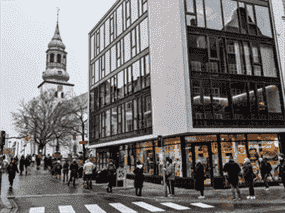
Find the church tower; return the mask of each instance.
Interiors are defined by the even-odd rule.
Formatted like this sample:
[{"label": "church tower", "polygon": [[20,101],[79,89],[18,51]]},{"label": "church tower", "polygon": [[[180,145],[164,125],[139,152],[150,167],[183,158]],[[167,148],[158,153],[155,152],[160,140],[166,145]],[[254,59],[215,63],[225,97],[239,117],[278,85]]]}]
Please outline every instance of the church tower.
[{"label": "church tower", "polygon": [[37,87],[42,91],[44,91],[52,88],[56,90],[55,95],[58,101],[63,99],[67,99],[73,97],[73,88],[74,84],[68,83],[69,75],[66,70],[67,64],[67,52],[65,52],[65,46],[62,41],[59,30],[58,19],[57,21],[56,27],[54,35],[52,39],[48,45],[48,49],[46,52],[46,70],[42,74],[43,82]]}]

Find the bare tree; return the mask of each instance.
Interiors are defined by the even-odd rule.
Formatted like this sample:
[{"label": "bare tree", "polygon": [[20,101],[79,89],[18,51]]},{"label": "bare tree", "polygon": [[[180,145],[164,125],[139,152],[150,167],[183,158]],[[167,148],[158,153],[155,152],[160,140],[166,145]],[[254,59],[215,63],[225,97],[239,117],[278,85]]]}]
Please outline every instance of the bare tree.
[{"label": "bare tree", "polygon": [[17,113],[12,113],[15,128],[19,135],[18,137],[22,138],[26,136],[30,136],[39,146],[38,147],[39,150],[43,149],[46,144],[57,139],[61,143],[66,136],[71,134],[70,126],[77,125],[77,119],[73,116],[75,108],[72,106],[72,102],[66,101],[57,101],[54,96],[55,90],[51,89],[43,92],[37,97],[25,104],[23,100],[20,104],[20,108]]}]

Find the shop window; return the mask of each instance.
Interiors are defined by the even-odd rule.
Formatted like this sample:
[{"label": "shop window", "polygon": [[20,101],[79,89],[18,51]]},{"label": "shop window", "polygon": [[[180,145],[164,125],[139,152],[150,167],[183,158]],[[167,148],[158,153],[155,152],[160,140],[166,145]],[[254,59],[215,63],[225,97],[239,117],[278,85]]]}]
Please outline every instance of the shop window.
[{"label": "shop window", "polygon": [[142,143],[137,143],[136,148],[136,153],[137,161],[139,161],[143,164],[144,168],[144,173],[149,175],[154,174],[154,156],[152,142],[144,142]]},{"label": "shop window", "polygon": [[183,177],[182,176],[182,166],[181,149],[181,145],[180,138],[178,137],[174,138],[165,139],[166,153],[165,155],[166,159],[172,159],[173,164],[175,168],[175,176]]}]

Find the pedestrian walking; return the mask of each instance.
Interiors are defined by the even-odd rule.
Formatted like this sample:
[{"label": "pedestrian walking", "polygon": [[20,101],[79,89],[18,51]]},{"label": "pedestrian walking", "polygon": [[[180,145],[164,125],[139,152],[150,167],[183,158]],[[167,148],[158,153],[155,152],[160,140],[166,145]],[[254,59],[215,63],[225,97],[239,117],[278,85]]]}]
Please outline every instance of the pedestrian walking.
[{"label": "pedestrian walking", "polygon": [[61,174],[62,166],[59,160],[58,160],[55,165],[55,171],[56,179],[60,179],[59,180],[61,179]]},{"label": "pedestrian walking", "polygon": [[92,189],[92,178],[93,170],[95,169],[95,165],[88,159],[87,158],[86,162],[83,167],[83,179],[84,177],[87,183],[87,189]]},{"label": "pedestrian walking", "polygon": [[[230,156],[229,160],[230,161],[226,163],[223,170],[227,173],[228,179],[229,184],[230,184],[233,197],[233,200],[241,200],[241,195],[240,190],[238,184],[239,179],[239,175],[241,171],[241,169],[239,165],[234,160],[233,156]],[[236,197],[236,195],[235,190],[236,190],[238,197]]]},{"label": "pedestrian walking", "polygon": [[44,170],[46,170],[48,166],[48,160],[47,156],[44,156]]},{"label": "pedestrian walking", "polygon": [[134,183],[135,191],[137,196],[142,196],[142,192],[144,177],[143,170],[143,166],[141,162],[139,161],[138,160],[137,165],[136,169],[133,172],[135,176]]},{"label": "pedestrian walking", "polygon": [[22,173],[24,170],[25,163],[25,159],[23,155],[22,156],[20,160],[20,175],[22,175]]},{"label": "pedestrian walking", "polygon": [[7,173],[7,167],[9,166],[9,162],[4,154],[3,157],[2,155],[3,160],[1,165],[2,173]]},{"label": "pedestrian walking", "polygon": [[26,156],[25,161],[25,173],[27,176],[28,170],[28,169],[31,163],[30,156],[28,156],[30,155]]},{"label": "pedestrian walking", "polygon": [[36,157],[37,170],[41,169],[40,168],[41,162],[41,157],[42,156],[38,155]]},{"label": "pedestrian walking", "polygon": [[13,158],[10,163],[8,167],[7,166],[8,177],[10,185],[10,189],[12,189],[14,179],[16,175],[16,171],[18,174],[19,172],[18,168],[15,162],[15,159]]},{"label": "pedestrian walking", "polygon": [[108,183],[107,192],[110,193],[112,192],[112,186],[114,185],[116,176],[115,177],[116,172],[116,168],[112,160],[109,163],[108,167],[107,168],[107,175]]},{"label": "pedestrian walking", "polygon": [[164,169],[166,172],[166,182],[169,189],[169,195],[168,195],[169,197],[174,196],[174,187],[175,173],[175,169],[173,164],[172,163],[172,159],[167,159],[166,164],[166,168]]},{"label": "pedestrian walking", "polygon": [[18,160],[19,162],[18,157],[17,155],[14,159],[15,159],[15,164],[18,165]]},{"label": "pedestrian walking", "polygon": [[68,177],[69,165],[68,160],[67,158],[63,166],[63,182],[65,182],[65,178],[68,183]]},{"label": "pedestrian walking", "polygon": [[197,198],[202,199],[204,199],[205,198],[204,193],[204,182],[205,178],[204,167],[201,161],[201,160],[198,159],[196,162],[195,170],[194,174],[195,186],[195,190],[200,191],[201,195]]},{"label": "pedestrian walking", "polygon": [[75,159],[74,159],[70,166],[70,178],[68,182],[68,187],[69,185],[72,180],[73,177],[73,185],[75,188],[75,181],[77,177],[78,171],[78,164]]},{"label": "pedestrian walking", "polygon": [[264,183],[265,185],[265,190],[269,190],[268,178],[271,172],[272,168],[271,164],[269,163],[267,158],[262,159],[261,157],[260,162],[261,160],[260,165],[261,175]]},{"label": "pedestrian walking", "polygon": [[255,177],[255,174],[254,174],[251,162],[249,158],[245,158],[242,169],[243,172],[242,172],[246,183],[249,187],[249,196],[247,196],[247,199],[255,199],[255,194],[254,190],[253,181]]},{"label": "pedestrian walking", "polygon": [[33,154],[32,159],[32,167],[34,167],[36,158],[35,155],[36,154]]}]

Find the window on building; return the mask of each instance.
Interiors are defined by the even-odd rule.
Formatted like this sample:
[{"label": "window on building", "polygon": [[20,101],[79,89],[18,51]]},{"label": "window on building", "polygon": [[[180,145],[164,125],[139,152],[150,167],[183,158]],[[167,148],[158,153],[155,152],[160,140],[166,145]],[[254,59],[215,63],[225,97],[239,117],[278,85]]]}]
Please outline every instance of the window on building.
[{"label": "window on building", "polygon": [[100,50],[101,52],[104,48],[104,41],[105,43],[104,38],[105,32],[104,23],[100,28]]},{"label": "window on building", "polygon": [[52,54],[54,53],[50,54],[50,61],[51,63],[54,62],[54,54]]},{"label": "window on building", "polygon": [[91,84],[93,85],[95,82],[95,66],[96,65],[92,64],[91,69],[91,76],[92,80]]},{"label": "window on building", "polygon": [[105,68],[106,74],[107,76],[110,72],[111,67],[110,66],[110,60],[111,62],[110,54],[110,50],[108,50],[105,54]]},{"label": "window on building", "polygon": [[136,54],[137,52],[136,48],[137,50],[136,46],[137,48],[136,41],[136,28],[132,30],[131,37],[131,48],[132,56],[133,58]]},{"label": "window on building", "polygon": [[261,35],[272,38],[272,33],[270,21],[269,14],[269,9],[267,7],[263,7],[261,6],[255,5],[255,9],[257,21],[257,25],[260,30],[261,33],[258,32],[258,35]]},{"label": "window on building", "polygon": [[128,94],[128,73],[127,69],[124,69],[124,93],[126,97]]},{"label": "window on building", "polygon": [[133,114],[132,101],[129,101],[125,103],[125,107],[126,123],[126,132],[132,131],[133,129]]},{"label": "window on building", "polygon": [[133,92],[132,81],[132,67],[131,66],[127,68],[128,70],[128,94],[131,94]]},{"label": "window on building", "polygon": [[148,47],[148,23],[147,18],[143,20],[140,24],[140,39],[141,37],[140,46],[141,44],[140,49],[142,51],[146,48]]},{"label": "window on building", "polygon": [[186,0],[186,9],[187,13],[194,13],[194,7],[193,0]]},{"label": "window on building", "polygon": [[94,35],[93,35],[90,40],[90,46],[91,48],[90,47],[91,60],[94,58]]},{"label": "window on building", "polygon": [[101,138],[104,138],[105,136],[105,128],[106,130],[105,121],[105,116],[106,118],[105,112],[102,112],[101,115],[101,121],[100,119],[101,123]]},{"label": "window on building", "polygon": [[246,75],[252,75],[252,69],[250,53],[249,42],[243,42],[244,53],[245,61]]},{"label": "window on building", "polygon": [[122,70],[122,71],[118,73],[118,77],[117,79],[118,83],[117,92],[118,99],[122,99],[124,96],[124,70]]},{"label": "window on building", "polygon": [[128,28],[130,26],[131,22],[131,13],[130,0],[126,0],[126,28]]},{"label": "window on building", "polygon": [[95,63],[95,82],[98,82],[100,80],[99,77],[100,76],[99,71],[99,61],[98,59]]},{"label": "window on building", "polygon": [[105,91],[105,98],[106,96],[105,101],[106,105],[110,104],[111,99],[110,95],[111,97],[111,80],[109,79],[104,83],[106,84]]},{"label": "window on building", "polygon": [[143,118],[144,116],[144,123],[146,126],[147,127],[152,127],[152,109],[151,100],[151,96],[147,96],[145,100],[145,108]]},{"label": "window on building", "polygon": [[105,23],[105,47],[107,47],[110,43],[110,20],[108,19]]},{"label": "window on building", "polygon": [[100,125],[99,127],[100,121],[100,116],[98,115],[96,115],[95,120],[95,139],[99,139],[100,137]]},{"label": "window on building", "polygon": [[117,109],[118,111],[118,118],[117,116],[118,122],[118,126],[117,130],[118,134],[121,134],[122,132],[122,118],[121,105],[119,105]]},{"label": "window on building", "polygon": [[[93,112],[94,110],[94,93],[93,89],[90,93],[90,111]],[[62,95],[63,97],[63,92]]]},{"label": "window on building", "polygon": [[114,71],[116,68],[117,61],[116,54],[116,43],[111,49],[111,71]]},{"label": "window on building", "polygon": [[110,18],[110,42],[112,43],[114,39],[114,20],[113,13]]},{"label": "window on building", "polygon": [[261,55],[262,65],[265,78],[266,77],[277,77],[277,70],[276,66],[274,53],[273,48],[273,46],[264,44],[261,44],[260,47]]},{"label": "window on building", "polygon": [[151,82],[150,75],[149,60],[149,55],[145,56],[145,72],[146,76],[145,74],[146,82],[146,87],[149,87],[150,85],[150,80]]},{"label": "window on building", "polygon": [[133,24],[138,18],[138,0],[131,0],[131,13],[132,18],[131,20]]},{"label": "window on building", "polygon": [[116,47],[117,57],[117,61],[116,59],[117,63],[117,67],[120,67],[121,65],[121,42],[119,41],[116,46],[117,48]]},{"label": "window on building", "polygon": [[61,55],[59,54],[57,54],[57,63],[61,63]]},{"label": "window on building", "polygon": [[143,7],[142,5],[143,9],[143,13],[145,13],[146,12],[148,8],[146,7],[148,7],[147,2],[147,0],[142,0],[142,3]]},{"label": "window on building", "polygon": [[228,0],[224,0],[222,1],[223,5],[223,9],[224,23],[224,30],[228,31],[233,32],[239,33],[239,23],[237,6],[237,2],[235,1]]},{"label": "window on building", "polygon": [[204,1],[202,0],[196,0],[196,8],[197,20],[198,24],[196,24],[200,27],[205,27],[205,23],[204,10]]},{"label": "window on building", "polygon": [[138,100],[138,129],[142,129],[143,127],[143,121],[142,108],[142,104],[141,99],[143,98],[139,97]]},{"label": "window on building", "polygon": [[105,114],[106,118],[105,116],[105,120],[106,124],[105,122],[106,130],[106,137],[110,136],[111,130],[110,126],[111,128],[110,119],[111,119],[110,114],[110,109],[106,111]]},{"label": "window on building", "polygon": [[122,109],[121,107],[122,111],[122,133],[124,133],[126,129],[126,125],[125,121],[126,123],[125,109],[125,105],[123,104],[121,105]]},{"label": "window on building", "polygon": [[100,96],[99,100],[100,106],[101,108],[105,106],[105,87],[106,83],[105,85],[104,83],[100,85]]},{"label": "window on building", "polygon": [[97,31],[96,36],[97,37],[96,42],[96,50],[97,56],[99,54],[100,50],[100,36],[99,31]]},{"label": "window on building", "polygon": [[141,85],[142,89],[145,88],[145,80],[146,82],[145,75],[145,60],[143,56],[140,60],[140,64],[141,76]]},{"label": "window on building", "polygon": [[112,114],[111,118],[112,126],[111,131],[112,129],[112,135],[116,135],[117,133],[117,119],[118,121],[117,114],[117,107],[113,108],[112,107],[112,112],[111,116]]},{"label": "window on building", "polygon": [[136,62],[132,64],[133,76],[133,88],[134,92],[138,92],[137,91],[141,90],[141,84],[140,69],[140,62],[139,60],[137,61]]},{"label": "window on building", "polygon": [[123,27],[122,23],[123,25],[122,21],[123,23],[122,19],[123,21],[122,16],[122,4],[118,7],[117,12],[117,23],[118,37],[123,31]]},{"label": "window on building", "polygon": [[56,90],[55,94],[55,98],[58,98],[58,92]]},{"label": "window on building", "polygon": [[137,101],[135,98],[133,101],[133,114],[134,112],[133,119],[133,126],[134,130],[137,130],[138,128],[138,110]]},{"label": "window on building", "polygon": [[124,38],[124,62],[126,62],[130,60],[131,56],[131,44],[130,37],[130,33],[128,33]]},{"label": "window on building", "polygon": [[221,12],[221,5],[220,0],[205,0],[205,6],[207,10],[206,15],[206,20],[207,28],[216,29],[216,30],[220,30],[223,28]]}]

